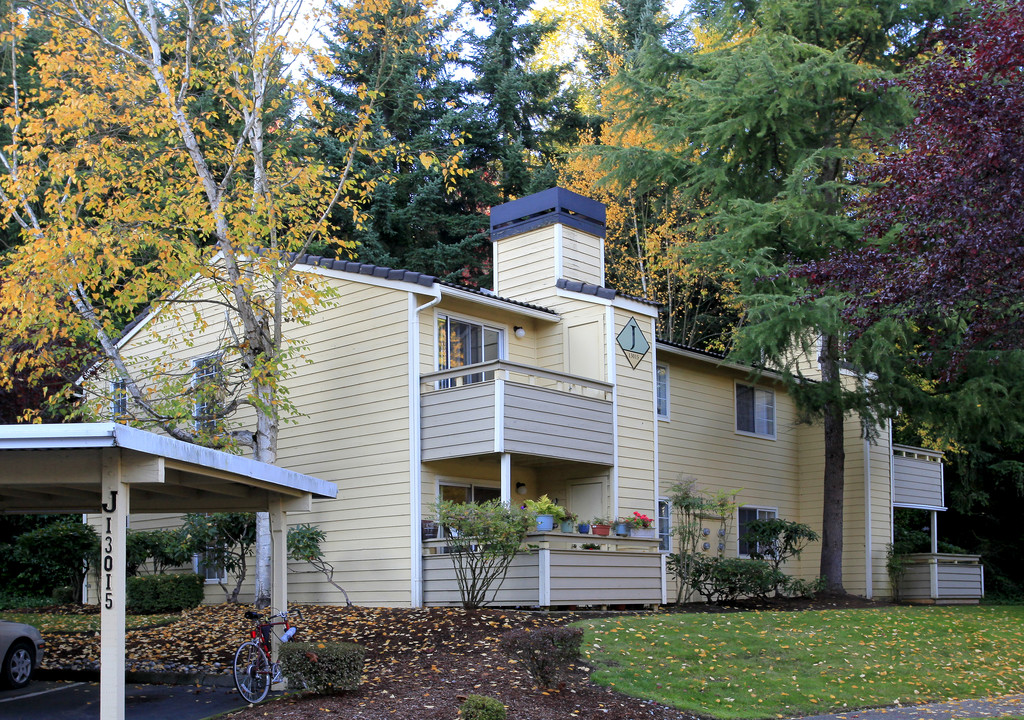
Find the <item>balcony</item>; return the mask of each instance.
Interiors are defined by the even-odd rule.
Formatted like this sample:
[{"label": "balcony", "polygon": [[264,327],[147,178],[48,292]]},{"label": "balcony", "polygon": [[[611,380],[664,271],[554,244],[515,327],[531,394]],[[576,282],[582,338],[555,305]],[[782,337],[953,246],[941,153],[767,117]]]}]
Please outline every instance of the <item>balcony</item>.
[{"label": "balcony", "polygon": [[613,423],[612,384],[505,361],[493,361],[421,376],[421,425],[422,461],[431,461],[496,453],[507,453],[544,459],[581,462],[609,466],[613,464]]}]

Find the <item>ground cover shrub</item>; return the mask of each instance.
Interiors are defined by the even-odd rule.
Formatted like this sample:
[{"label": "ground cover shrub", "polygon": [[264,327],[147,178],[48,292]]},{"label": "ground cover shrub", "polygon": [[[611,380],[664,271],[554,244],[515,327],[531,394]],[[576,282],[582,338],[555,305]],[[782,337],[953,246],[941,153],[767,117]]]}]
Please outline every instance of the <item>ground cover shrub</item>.
[{"label": "ground cover shrub", "polygon": [[27,608],[47,607],[53,604],[53,598],[42,596],[15,594],[17,593],[0,593],[0,611],[7,610]]},{"label": "ground cover shrub", "polygon": [[583,639],[583,632],[580,628],[564,627],[544,627],[533,630],[517,629],[501,635],[500,646],[509,657],[523,663],[536,681],[542,686],[550,687],[560,678],[579,657]]},{"label": "ground cover shrub", "polygon": [[341,642],[289,642],[280,646],[279,657],[283,673],[289,680],[290,687],[303,686],[315,693],[323,695],[339,693],[356,689],[360,683],[364,663],[365,649],[353,643]]},{"label": "ground cover shrub", "polygon": [[466,720],[506,720],[506,708],[498,699],[479,695],[469,695],[460,707],[460,716]]},{"label": "ground cover shrub", "polygon": [[175,612],[199,606],[203,602],[205,581],[202,576],[191,573],[140,576],[130,577],[126,580],[127,600],[126,608],[129,613],[143,614]]}]

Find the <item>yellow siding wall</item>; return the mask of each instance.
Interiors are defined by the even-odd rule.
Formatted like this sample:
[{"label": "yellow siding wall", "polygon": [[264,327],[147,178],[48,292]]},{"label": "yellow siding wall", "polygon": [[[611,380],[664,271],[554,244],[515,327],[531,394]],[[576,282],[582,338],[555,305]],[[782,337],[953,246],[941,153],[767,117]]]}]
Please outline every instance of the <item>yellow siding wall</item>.
[{"label": "yellow siding wall", "polygon": [[494,289],[498,295],[529,303],[543,305],[546,298],[552,295],[555,287],[555,246],[553,240],[553,226],[548,227],[502,239],[494,243]]},{"label": "yellow siding wall", "polygon": [[[618,515],[627,517],[639,511],[655,519],[657,512],[655,449],[655,430],[656,414],[654,390],[654,342],[650,318],[615,309],[612,348],[615,366],[615,385],[618,450],[617,482],[618,486]],[[651,346],[650,350],[634,370],[630,365],[625,355],[614,339],[625,327],[631,318],[635,319]]]},{"label": "yellow siding wall", "polygon": [[603,248],[604,240],[598,237],[571,227],[562,225],[562,276],[567,279],[603,286],[604,282]]},{"label": "yellow siding wall", "polygon": [[[288,516],[289,524],[313,523],[327,534],[322,550],[335,568],[335,581],[346,588],[354,603],[407,606],[410,602],[409,429],[410,425],[407,334],[408,293],[358,282],[330,280],[339,293],[331,307],[319,311],[311,325],[292,327],[290,338],[304,344],[303,358],[294,362],[294,373],[286,382],[299,415],[281,425],[278,465],[339,484],[338,499],[314,501],[313,512]],[[175,362],[186,372],[191,359],[214,351],[224,332],[222,313],[211,313],[209,326],[189,340],[188,346],[164,333],[174,346],[171,352],[154,331],[168,329],[169,322],[154,322],[131,341],[125,355],[143,357],[158,354]],[[290,564],[289,597],[298,602],[342,602],[342,596],[306,565]],[[160,523],[149,518],[141,524],[152,527]]]}]

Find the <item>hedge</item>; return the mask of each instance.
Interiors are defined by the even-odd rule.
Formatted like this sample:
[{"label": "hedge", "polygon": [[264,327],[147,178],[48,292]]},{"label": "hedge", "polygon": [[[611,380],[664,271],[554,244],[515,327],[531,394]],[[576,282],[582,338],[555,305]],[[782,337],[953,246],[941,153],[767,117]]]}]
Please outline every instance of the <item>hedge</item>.
[{"label": "hedge", "polygon": [[203,577],[196,574],[163,574],[129,577],[126,582],[127,598],[127,612],[134,614],[144,614],[178,612],[185,609],[197,607],[203,602],[205,582]]}]

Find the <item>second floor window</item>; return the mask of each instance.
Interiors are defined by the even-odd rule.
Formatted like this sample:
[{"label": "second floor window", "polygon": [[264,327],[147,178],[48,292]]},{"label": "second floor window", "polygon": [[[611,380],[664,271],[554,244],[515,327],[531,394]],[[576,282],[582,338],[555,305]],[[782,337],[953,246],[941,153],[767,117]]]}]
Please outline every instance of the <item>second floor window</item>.
[{"label": "second floor window", "polygon": [[111,383],[111,413],[112,419],[116,422],[122,422],[127,419],[128,411],[128,397],[127,384],[125,380],[116,380]]},{"label": "second floor window", "polygon": [[667,419],[670,417],[669,408],[669,380],[668,367],[663,365],[657,365],[656,370],[657,385],[656,389],[657,407],[657,417]]},{"label": "second floor window", "polygon": [[193,410],[196,431],[204,433],[216,433],[218,422],[218,403],[222,383],[221,360],[219,354],[198,359],[193,362],[193,375],[192,380],[194,393]]},{"label": "second floor window", "polygon": [[[502,359],[502,330],[465,320],[440,314],[437,319],[437,364],[438,370],[445,370]],[[492,379],[492,373],[477,373],[443,382],[441,387],[447,387]]]},{"label": "second floor window", "polygon": [[771,438],[775,438],[775,395],[774,390],[751,386],[736,384],[736,431]]}]

